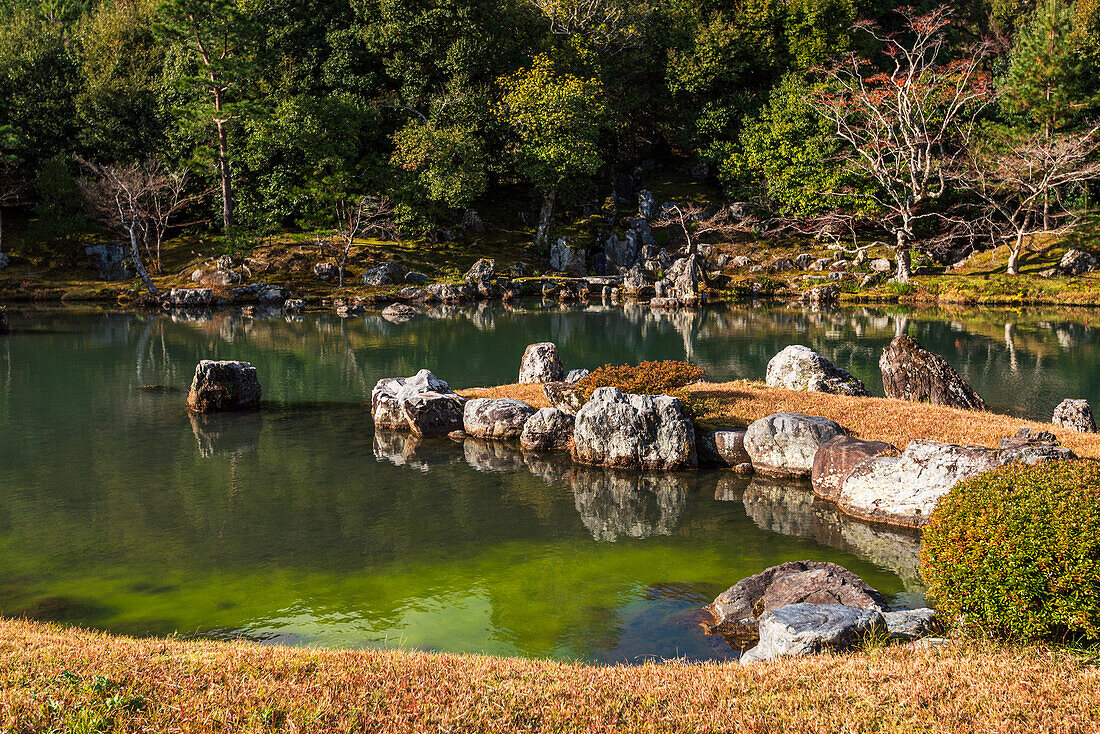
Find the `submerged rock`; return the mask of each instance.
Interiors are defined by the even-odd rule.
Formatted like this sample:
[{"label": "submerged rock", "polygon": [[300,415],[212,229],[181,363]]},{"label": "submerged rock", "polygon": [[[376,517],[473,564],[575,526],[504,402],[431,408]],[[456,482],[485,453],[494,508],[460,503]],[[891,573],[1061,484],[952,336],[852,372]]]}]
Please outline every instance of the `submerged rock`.
[{"label": "submerged rock", "polygon": [[525,402],[512,399],[501,399],[481,398],[468,401],[464,407],[462,427],[466,434],[470,437],[507,440],[519,438],[529,418],[535,414],[535,408]]},{"label": "submerged rock", "polygon": [[753,422],[747,429],[744,439],[745,449],[751,458],[753,467],[756,471],[773,476],[808,476],[811,472],[815,455],[820,445],[836,436],[843,434],[843,429],[835,422],[823,417],[784,412],[771,415]]},{"label": "submerged rock", "polygon": [[751,644],[758,636],[758,622],[764,612],[797,603],[837,604],[885,612],[889,607],[883,596],[854,573],[834,563],[813,561],[795,561],[771,567],[759,573],[741,580],[721,594],[707,608],[714,620],[709,632],[724,635],[735,645]]},{"label": "submerged rock", "polygon": [[969,410],[984,410],[986,406],[983,400],[947,362],[944,358],[927,350],[914,339],[903,334],[895,337],[880,358],[880,365],[886,397],[917,402],[924,402]]},{"label": "submerged rock", "polygon": [[208,412],[253,410],[258,409],[262,393],[256,370],[250,363],[238,361],[223,361],[201,360],[197,366],[187,401],[191,411],[202,413]]},{"label": "submerged rock", "polygon": [[803,656],[829,651],[842,652],[858,648],[867,636],[887,629],[887,624],[881,612],[875,609],[833,604],[797,603],[764,612],[759,624],[759,644],[742,655],[741,663],[750,663],[770,660],[782,657]]},{"label": "submerged rock", "polygon": [[561,381],[564,377],[564,369],[555,344],[551,342],[544,342],[530,345],[526,348],[522,358],[518,378],[518,382],[522,384],[537,384]]},{"label": "submerged rock", "polygon": [[686,414],[680,400],[665,395],[657,396],[625,394],[613,386],[596,389],[590,401],[577,412],[575,427],[573,457],[580,463],[622,468],[661,470],[691,469],[697,465],[693,424]]},{"label": "submerged rock", "polygon": [[779,352],[767,365],[766,382],[768,386],[800,391],[818,392],[842,395],[867,396],[868,392],[862,382],[843,369],[836,367],[832,362],[808,347],[801,345],[791,345]]}]

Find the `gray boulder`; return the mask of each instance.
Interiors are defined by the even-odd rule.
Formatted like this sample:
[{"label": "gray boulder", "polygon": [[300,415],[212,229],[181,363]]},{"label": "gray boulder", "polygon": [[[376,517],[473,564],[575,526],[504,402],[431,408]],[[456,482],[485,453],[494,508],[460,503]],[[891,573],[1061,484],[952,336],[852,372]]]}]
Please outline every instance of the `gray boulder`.
[{"label": "gray boulder", "polygon": [[1080,275],[1089,272],[1100,270],[1100,260],[1088,252],[1075,248],[1071,248],[1065,254],[1060,261],[1058,266],[1062,273],[1073,276]]},{"label": "gray boulder", "polygon": [[1096,425],[1092,409],[1088,401],[1081,399],[1077,400],[1067,399],[1058,405],[1054,412],[1052,420],[1054,424],[1075,432],[1086,433],[1096,432]]},{"label": "gray boulder", "polygon": [[413,271],[411,271],[405,274],[404,281],[406,283],[416,285],[424,285],[431,282],[431,278],[425,274]]},{"label": "gray boulder", "polygon": [[381,315],[388,320],[395,321],[405,321],[415,316],[419,313],[416,309],[408,305],[400,303],[392,303],[382,310]]},{"label": "gray boulder", "polygon": [[475,262],[468,271],[465,276],[466,281],[472,283],[478,283],[490,281],[495,277],[495,261],[491,259],[486,259],[482,258]]},{"label": "gray boulder", "polygon": [[542,408],[529,417],[524,424],[520,438],[520,444],[523,449],[536,451],[557,450],[568,450],[572,448],[575,417],[555,408]]},{"label": "gray boulder", "polygon": [[0,269],[3,269],[9,266],[10,262],[9,256],[1,251],[0,254]]},{"label": "gray boulder", "polygon": [[564,369],[555,344],[551,342],[545,342],[529,345],[525,350],[521,362],[518,379],[519,384],[540,384],[561,381],[565,377]]},{"label": "gray boulder", "polygon": [[557,271],[578,275],[583,274],[587,268],[585,247],[572,245],[567,238],[561,237],[551,244],[550,251],[550,267]]},{"label": "gray boulder", "polygon": [[871,271],[880,274],[884,274],[892,272],[894,269],[893,263],[887,258],[879,258],[870,261],[868,264]]},{"label": "gray boulder", "polygon": [[449,284],[438,283],[434,283],[426,286],[424,290],[435,299],[447,303],[456,303],[472,299],[474,291],[467,286],[457,286]]},{"label": "gray boulder", "polygon": [[575,415],[587,401],[582,395],[582,391],[573,384],[561,381],[546,383],[543,387],[543,393],[552,406],[570,415]]},{"label": "gray boulder", "polygon": [[980,411],[986,408],[984,401],[942,357],[927,350],[914,339],[906,335],[900,335],[895,337],[884,351],[879,361],[886,397],[917,402],[923,402],[963,409]]},{"label": "gray boulder", "polygon": [[836,501],[840,494],[842,486],[854,467],[864,459],[882,456],[896,456],[900,453],[897,448],[886,442],[863,440],[841,435],[834,437],[821,445],[814,457],[811,478],[814,494],[827,500]]},{"label": "gray boulder", "polygon": [[744,446],[751,459],[754,470],[771,476],[784,477],[810,476],[812,469],[814,457],[820,445],[845,432],[838,424],[828,418],[785,412],[781,412],[760,419],[750,424],[744,437]]},{"label": "gray boulder", "polygon": [[658,213],[659,203],[657,198],[650,190],[643,190],[639,192],[639,214],[642,218],[649,219],[655,217]]},{"label": "gray boulder", "polygon": [[751,260],[746,256],[742,255],[731,258],[728,263],[731,268],[736,269],[742,269],[752,264]]},{"label": "gray boulder", "polygon": [[333,262],[319,262],[314,265],[313,272],[315,277],[324,282],[332,281],[337,279],[339,275],[339,268],[337,264]]},{"label": "gray boulder", "polygon": [[[97,271],[97,276],[100,280],[109,281],[125,280],[131,278],[129,253],[126,247],[120,244],[98,244],[85,247],[85,251],[90,266]],[[4,259],[6,265],[6,256],[0,255]]]},{"label": "gray boulder", "polygon": [[444,436],[463,427],[463,409],[465,400],[454,393],[440,393],[432,391],[415,391],[404,386],[398,393],[398,400],[401,404],[402,414],[410,431],[417,436]]},{"label": "gray boulder", "polygon": [[481,398],[469,400],[464,406],[462,428],[469,437],[506,440],[519,438],[528,419],[536,413],[535,408],[525,402],[512,399],[500,399]]},{"label": "gray boulder", "polygon": [[823,652],[842,652],[858,648],[867,636],[887,630],[887,625],[882,613],[876,610],[843,605],[827,604],[799,603],[768,611],[761,617],[759,625],[759,644],[742,655],[741,662],[745,664],[785,657],[807,656]]},{"label": "gray boulder", "polygon": [[937,626],[936,611],[930,608],[919,608],[915,609],[886,612],[883,615],[889,634],[895,639],[909,641],[925,637],[934,633]]},{"label": "gray boulder", "polygon": [[215,270],[208,274],[204,274],[200,280],[204,285],[224,287],[239,285],[242,280],[241,276],[237,271],[229,270]]},{"label": "gray boulder", "polygon": [[704,467],[724,466],[736,469],[740,473],[752,473],[751,459],[744,447],[745,430],[724,427],[714,430],[696,429],[696,447],[699,466]]},{"label": "gray boulder", "polygon": [[639,256],[639,249],[637,235],[631,230],[622,240],[613,232],[604,243],[604,252],[608,265],[615,271],[619,268],[629,268],[635,265]]},{"label": "gray boulder", "polygon": [[588,376],[590,373],[589,369],[580,368],[578,369],[569,370],[565,375],[564,380],[567,383],[576,383]]},{"label": "gray boulder", "polygon": [[387,261],[373,268],[366,270],[361,277],[361,282],[364,285],[375,286],[382,286],[391,285],[402,282],[406,273],[405,269],[391,261]]},{"label": "gray boulder", "polygon": [[808,347],[801,345],[790,345],[780,352],[767,364],[766,381],[768,386],[793,390],[857,396],[867,396],[868,392],[862,382],[843,369],[836,367],[832,362]]},{"label": "gray boulder", "polygon": [[464,214],[461,225],[464,231],[469,234],[481,234],[486,230],[483,222],[478,213],[472,209],[467,209]]},{"label": "gray boulder", "polygon": [[680,400],[668,396],[628,395],[613,387],[602,387],[594,392],[591,400],[582,407],[576,416],[573,457],[579,463],[631,469],[674,470],[693,468],[697,465],[693,424],[686,414]]},{"label": "gray boulder", "polygon": [[1040,464],[1074,457],[1073,452],[1050,442],[1033,441],[995,449],[977,446],[956,445],[926,440],[913,440],[899,457],[880,457],[864,459],[854,466],[844,481],[836,501],[842,512],[864,519],[890,525],[919,528],[927,523],[938,500],[958,483],[992,469],[1012,463]]},{"label": "gray boulder", "polygon": [[186,289],[171,289],[168,298],[168,302],[171,307],[178,308],[205,308],[211,306],[214,300],[214,295],[213,290],[208,288]]},{"label": "gray boulder", "polygon": [[[417,393],[429,393],[452,396],[463,402],[465,401],[455,394],[446,382],[438,378],[427,369],[423,369],[414,376],[407,378],[383,378],[373,387],[371,399],[372,415],[376,429],[410,430],[411,428],[403,408],[403,400]],[[461,428],[462,416],[460,407],[457,428]]]},{"label": "gray boulder", "polygon": [[862,580],[859,576],[835,563],[814,561],[795,561],[768,568],[759,573],[741,580],[718,596],[707,608],[714,621],[708,628],[709,633],[722,635],[738,646],[750,643],[757,638],[759,617],[765,612],[795,603],[838,604],[879,611],[889,610],[889,606],[881,594]]},{"label": "gray boulder", "polygon": [[283,304],[283,310],[288,313],[299,313],[305,310],[305,301],[301,299],[286,299]]},{"label": "gray boulder", "polygon": [[200,413],[230,411],[254,410],[259,408],[262,392],[256,370],[250,363],[238,361],[223,361],[203,360],[198,363],[188,397],[189,410]]}]

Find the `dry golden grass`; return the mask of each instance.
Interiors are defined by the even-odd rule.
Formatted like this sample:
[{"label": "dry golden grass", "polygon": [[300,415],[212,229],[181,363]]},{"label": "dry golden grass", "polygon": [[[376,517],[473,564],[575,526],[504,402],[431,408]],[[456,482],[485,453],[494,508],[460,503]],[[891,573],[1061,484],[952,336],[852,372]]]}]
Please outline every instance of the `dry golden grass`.
[{"label": "dry golden grass", "polygon": [[629,667],[601,667],[528,660],[383,651],[336,651],[260,646],[248,643],[131,639],[9,620],[0,622],[0,731],[19,733],[55,731],[174,732],[633,732],[637,731],[774,733],[847,732],[1082,732],[1100,730],[1100,669],[1082,665],[1064,652],[1045,648],[998,648],[985,644],[957,644],[938,649],[888,648],[847,656],[822,656],[755,665],[663,663]]},{"label": "dry golden grass", "polygon": [[[1015,434],[1018,428],[1028,426],[1034,431],[1049,430],[1081,457],[1100,458],[1100,433],[1082,434],[1066,430],[1048,423],[1040,423],[989,412],[978,413],[950,408],[883,398],[859,398],[770,388],[759,382],[737,381],[724,383],[700,383],[683,388],[694,400],[699,420],[708,424],[743,427],[757,419],[776,412],[787,411],[827,417],[837,422],[855,437],[887,441],[902,449],[912,440],[922,438],[952,443],[997,446],[1002,438]],[[539,385],[507,385],[463,391],[469,397],[508,397],[523,400],[537,407],[549,405]]]}]

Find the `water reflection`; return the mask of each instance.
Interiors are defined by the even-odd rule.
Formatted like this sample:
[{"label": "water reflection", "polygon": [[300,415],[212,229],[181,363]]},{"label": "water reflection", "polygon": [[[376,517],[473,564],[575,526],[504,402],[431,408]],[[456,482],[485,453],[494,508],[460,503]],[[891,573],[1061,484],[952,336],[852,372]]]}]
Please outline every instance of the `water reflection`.
[{"label": "water reflection", "polygon": [[623,538],[642,539],[657,535],[672,535],[688,503],[689,484],[684,475],[673,473],[646,474],[591,467],[577,466],[569,477],[577,510],[585,526],[597,542],[614,542]]},{"label": "water reflection", "polygon": [[240,455],[258,450],[263,426],[263,415],[258,413],[235,413],[203,415],[192,413],[187,414],[199,447],[200,455],[206,458],[219,455]]}]

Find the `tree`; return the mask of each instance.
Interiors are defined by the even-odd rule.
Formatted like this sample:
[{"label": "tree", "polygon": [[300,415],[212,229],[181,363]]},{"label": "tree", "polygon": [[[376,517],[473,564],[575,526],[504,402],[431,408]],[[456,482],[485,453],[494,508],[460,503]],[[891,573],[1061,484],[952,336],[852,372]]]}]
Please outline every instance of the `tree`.
[{"label": "tree", "polygon": [[232,0],[168,0],[160,7],[161,21],[159,28],[164,36],[180,43],[195,57],[202,70],[202,75],[184,77],[184,85],[201,89],[209,96],[209,106],[205,115],[215,129],[216,153],[221,190],[223,227],[227,229],[235,225],[233,183],[228,124],[240,115],[245,100],[241,88],[251,75],[254,59],[252,55],[256,32],[255,22]]},{"label": "tree", "polygon": [[1084,212],[1067,201],[1066,191],[1100,177],[1100,162],[1093,156],[1100,147],[1099,127],[1082,132],[1068,132],[1050,135],[1045,131],[1031,133],[1011,129],[1000,133],[973,150],[961,172],[961,182],[965,189],[975,194],[988,209],[982,217],[995,240],[1007,240],[1009,244],[1008,274],[1018,275],[1021,255],[1028,240],[1037,233],[1071,229],[1083,218]]},{"label": "tree", "polygon": [[689,202],[683,205],[673,204],[665,208],[659,217],[652,222],[652,226],[659,228],[675,228],[681,231],[685,239],[684,253],[689,256],[696,254],[698,239],[709,234],[729,234],[737,229],[737,224],[733,220],[727,207],[720,207],[717,212],[710,213],[706,207]]},{"label": "tree", "polygon": [[827,84],[808,99],[812,107],[830,124],[837,138],[847,144],[850,166],[872,179],[877,190],[869,196],[885,214],[883,225],[895,237],[898,282],[910,280],[910,261],[919,222],[938,215],[929,207],[947,191],[946,171],[972,136],[974,117],[992,98],[988,77],[981,69],[986,50],[983,46],[950,62],[940,60],[946,55],[947,31],[953,13],[945,5],[927,14],[918,16],[909,9],[899,10],[905,22],[905,33],[889,34],[873,23],[865,22],[857,25],[882,45],[882,68],[854,53],[822,70]]},{"label": "tree", "polygon": [[536,58],[531,67],[501,79],[504,97],[499,109],[502,117],[516,135],[514,154],[517,168],[544,195],[535,241],[540,249],[548,246],[551,220],[557,198],[564,189],[577,185],[596,173],[602,164],[598,140],[604,108],[602,83],[595,79],[583,79],[557,70],[549,57],[544,54]]},{"label": "tree", "polygon": [[110,228],[120,228],[128,237],[135,270],[151,294],[157,296],[159,292],[149,275],[141,255],[141,244],[152,258],[158,270],[161,243],[176,214],[197,198],[185,196],[187,176],[186,171],[176,172],[168,170],[156,161],[116,166],[99,164],[79,159],[80,164],[92,175],[80,181],[80,186],[89,214]]},{"label": "tree", "polygon": [[600,51],[614,55],[638,43],[640,39],[638,20],[648,9],[648,2],[621,2],[617,0],[528,0],[531,4],[545,15],[549,22],[549,30],[552,35],[581,39]]},{"label": "tree", "polygon": [[387,239],[396,239],[401,233],[393,221],[393,205],[386,197],[375,195],[352,196],[344,195],[335,197],[333,204],[333,213],[336,224],[335,233],[339,247],[339,287],[343,288],[346,263],[356,239],[370,235]]}]

